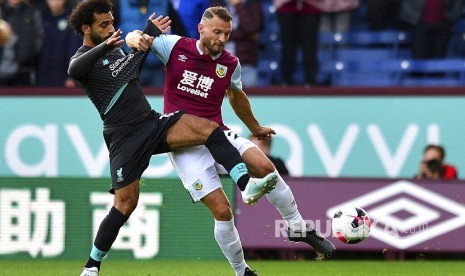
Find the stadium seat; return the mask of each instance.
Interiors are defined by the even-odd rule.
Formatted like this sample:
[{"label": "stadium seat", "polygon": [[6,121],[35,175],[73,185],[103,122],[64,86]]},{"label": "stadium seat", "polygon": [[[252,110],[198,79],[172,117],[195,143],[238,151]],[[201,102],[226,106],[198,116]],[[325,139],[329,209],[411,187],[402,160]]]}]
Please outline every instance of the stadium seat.
[{"label": "stadium seat", "polygon": [[347,33],[345,40],[346,40],[348,44],[355,46],[360,45],[364,46],[369,45],[373,45],[390,46],[397,47],[402,44],[406,44],[409,39],[409,35],[404,31],[353,31]]},{"label": "stadium seat", "polygon": [[465,85],[465,59],[458,59],[450,58],[448,59],[439,59],[417,60],[403,60],[401,64],[402,70],[404,71],[402,81],[401,79],[401,84],[407,86],[450,86]]},{"label": "stadium seat", "polygon": [[392,56],[396,57],[400,57],[400,50],[401,46],[407,44],[410,38],[408,32],[397,30],[375,31],[365,30],[351,30],[353,31],[341,32],[326,32],[320,33],[319,40],[320,45],[325,48],[329,48],[332,52],[334,57],[336,57],[338,51],[343,47],[352,48],[363,47],[368,48],[379,48],[390,49],[392,52]]},{"label": "stadium seat", "polygon": [[335,86],[392,86],[400,84],[401,75],[403,71],[401,67],[401,61],[397,60],[376,60],[378,61],[362,59],[358,60],[353,60],[329,62],[323,63],[320,68],[327,71],[331,76],[331,83]]},{"label": "stadium seat", "polygon": [[391,59],[395,58],[394,53],[390,49],[382,48],[343,48],[336,51],[334,58],[336,60],[344,61],[359,60],[370,60],[375,61],[382,60]]},{"label": "stadium seat", "polygon": [[[401,66],[401,60],[394,57],[392,51],[385,49],[373,49],[357,48],[355,49],[340,49],[337,53],[337,58],[333,60],[324,55],[320,55],[320,61],[319,76],[324,79],[330,79],[332,84],[341,86],[346,85],[362,85],[377,86],[400,85],[401,76],[404,71]],[[345,78],[347,81],[342,82]]]},{"label": "stadium seat", "polygon": [[452,32],[452,36],[449,45],[447,56],[451,58],[457,58],[464,57],[465,55],[465,19],[461,19],[456,22],[453,27]]},{"label": "stadium seat", "polygon": [[458,86],[463,85],[464,84],[460,81],[456,79],[452,78],[417,78],[408,77],[402,80],[402,86],[423,86],[427,87],[428,86],[432,87],[439,86],[443,87]]},{"label": "stadium seat", "polygon": [[279,75],[279,68],[278,61],[267,59],[261,59],[259,60],[258,69],[258,86],[269,86],[274,84],[278,82]]},{"label": "stadium seat", "polygon": [[259,40],[261,49],[260,52],[258,68],[258,86],[268,86],[276,83],[279,76],[278,66],[281,48],[279,33],[279,26],[276,17],[275,8],[272,1],[262,3],[262,6],[264,18],[264,28],[260,34]]},{"label": "stadium seat", "polygon": [[261,48],[260,57],[266,59],[275,58],[277,53],[279,53],[280,49],[280,35],[279,26],[276,17],[276,13],[274,5],[271,3],[263,3],[262,6],[264,19],[265,25],[264,23],[264,28],[260,34],[259,41],[260,39]]}]

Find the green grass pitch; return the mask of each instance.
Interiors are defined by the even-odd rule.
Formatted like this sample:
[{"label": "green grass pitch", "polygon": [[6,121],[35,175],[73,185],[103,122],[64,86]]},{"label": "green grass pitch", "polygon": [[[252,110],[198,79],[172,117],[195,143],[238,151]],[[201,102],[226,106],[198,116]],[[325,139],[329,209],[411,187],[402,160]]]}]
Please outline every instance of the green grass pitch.
[{"label": "green grass pitch", "polygon": [[[320,262],[309,260],[304,261],[249,261],[248,264],[261,276],[295,276],[304,275],[357,276],[394,275],[425,276],[436,275],[441,276],[454,275],[465,275],[465,262],[461,261],[358,261],[347,261],[329,260]],[[125,276],[129,275],[140,276],[185,276],[235,276],[227,261],[167,261],[163,260],[149,261],[116,261],[108,260],[103,262],[101,276]],[[2,259],[0,263],[0,276],[11,276],[15,275],[28,276],[60,276],[79,275],[83,261],[47,260],[14,260]]]}]

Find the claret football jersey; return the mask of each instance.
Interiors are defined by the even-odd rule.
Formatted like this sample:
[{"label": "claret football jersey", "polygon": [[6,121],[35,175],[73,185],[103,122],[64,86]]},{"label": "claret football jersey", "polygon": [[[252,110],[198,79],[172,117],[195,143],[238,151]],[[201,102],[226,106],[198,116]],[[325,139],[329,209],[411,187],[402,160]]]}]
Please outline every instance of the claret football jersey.
[{"label": "claret football jersey", "polygon": [[182,109],[187,113],[210,119],[223,126],[221,111],[222,102],[225,96],[226,90],[230,87],[235,90],[242,90],[242,84],[240,78],[240,65],[238,59],[227,51],[223,51],[215,57],[203,54],[199,47],[196,39],[181,37],[175,35],[157,36],[151,48],[166,65],[166,77],[164,89],[164,112],[167,113]]}]

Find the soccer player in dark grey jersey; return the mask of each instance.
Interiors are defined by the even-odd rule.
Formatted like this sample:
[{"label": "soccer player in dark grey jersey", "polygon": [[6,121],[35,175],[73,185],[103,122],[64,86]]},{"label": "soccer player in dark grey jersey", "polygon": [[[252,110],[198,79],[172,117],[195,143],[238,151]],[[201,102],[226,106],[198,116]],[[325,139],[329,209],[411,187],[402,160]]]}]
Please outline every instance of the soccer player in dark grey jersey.
[{"label": "soccer player in dark grey jersey", "polygon": [[[137,206],[139,194],[139,179],[146,168],[152,155],[204,144],[209,150],[216,161],[225,167],[238,186],[272,190],[277,183],[277,176],[274,172],[261,179],[251,178],[239,153],[230,143],[216,122],[179,111],[175,111],[168,114],[161,114],[153,110],[143,94],[137,77],[147,56],[147,52],[133,51],[127,54],[120,48],[123,42],[120,30],[115,31],[113,24],[112,7],[110,0],[87,0],[79,3],[74,9],[68,20],[76,33],[83,36],[83,45],[71,59],[68,74],[79,82],[98,111],[103,122],[103,134],[110,156],[110,169],[112,181],[111,191],[114,195],[114,205],[99,227],[90,256],[80,276],[95,276],[99,274],[101,262],[115,240],[120,229]],[[153,38],[169,29],[170,22],[169,18],[160,16],[156,18],[154,13],[147,22],[147,26],[144,32]]]}]

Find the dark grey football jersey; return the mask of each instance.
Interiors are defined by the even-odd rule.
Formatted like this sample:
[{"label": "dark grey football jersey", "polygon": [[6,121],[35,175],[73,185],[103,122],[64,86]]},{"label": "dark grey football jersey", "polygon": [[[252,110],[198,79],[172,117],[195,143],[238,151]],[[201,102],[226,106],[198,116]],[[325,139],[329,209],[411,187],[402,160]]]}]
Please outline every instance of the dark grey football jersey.
[{"label": "dark grey football jersey", "polygon": [[135,51],[126,54],[121,48],[111,48],[105,45],[99,45],[96,47],[82,46],[71,59],[72,63],[69,71],[71,76],[77,80],[85,90],[88,96],[97,109],[106,127],[131,124],[143,120],[151,112],[151,107],[143,93],[138,80],[139,73],[148,53]]}]

